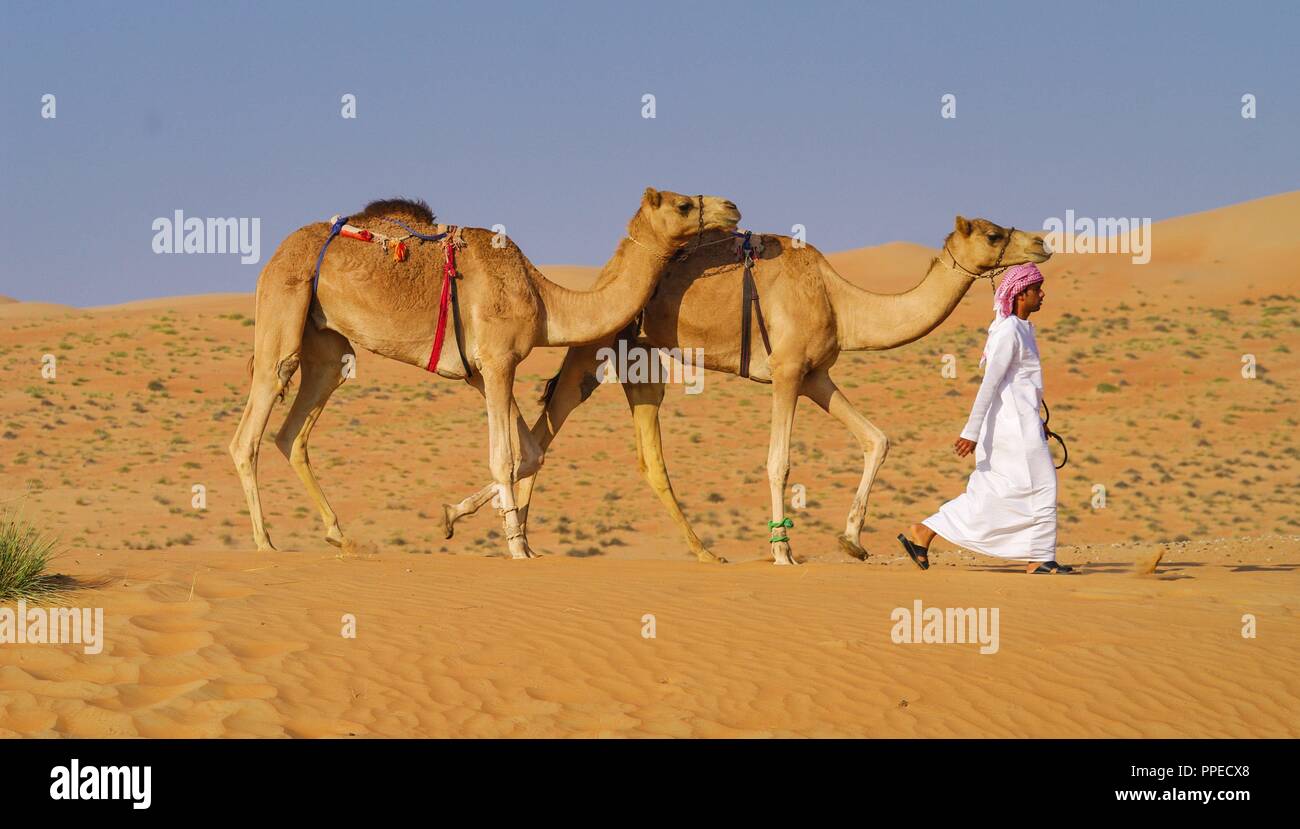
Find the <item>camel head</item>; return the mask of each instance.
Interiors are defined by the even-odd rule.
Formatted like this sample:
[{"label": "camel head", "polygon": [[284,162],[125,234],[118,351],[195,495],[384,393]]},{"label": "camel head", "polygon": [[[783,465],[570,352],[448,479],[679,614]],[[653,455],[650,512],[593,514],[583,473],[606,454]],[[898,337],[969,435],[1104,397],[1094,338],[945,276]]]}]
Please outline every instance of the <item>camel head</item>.
[{"label": "camel head", "polygon": [[994,268],[1025,263],[1041,263],[1050,258],[1052,253],[1046,246],[1042,233],[1006,229],[983,218],[970,219],[957,215],[954,230],[945,240],[945,246],[961,268],[981,274]]},{"label": "camel head", "polygon": [[668,250],[680,248],[695,240],[702,232],[717,231],[735,231],[742,216],[732,201],[715,196],[699,196],[685,195],[669,191],[646,188],[640,208],[629,226],[629,232],[645,243],[654,244]]}]

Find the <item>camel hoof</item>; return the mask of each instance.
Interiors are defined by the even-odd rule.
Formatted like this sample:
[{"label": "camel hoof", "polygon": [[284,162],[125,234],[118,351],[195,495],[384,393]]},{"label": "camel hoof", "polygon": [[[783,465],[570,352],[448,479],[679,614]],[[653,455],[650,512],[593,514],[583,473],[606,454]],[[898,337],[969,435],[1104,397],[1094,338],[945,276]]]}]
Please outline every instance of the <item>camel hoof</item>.
[{"label": "camel hoof", "polygon": [[448,540],[452,539],[454,532],[454,522],[449,505],[443,503],[442,507],[444,523],[444,537]]},{"label": "camel hoof", "polygon": [[839,548],[848,555],[860,561],[866,561],[869,557],[869,553],[862,547],[858,544],[845,537],[842,536],[838,538]]},{"label": "camel hoof", "polygon": [[772,545],[773,558],[775,565],[797,565],[800,563],[794,558],[788,543],[784,542],[779,542]]},{"label": "camel hoof", "polygon": [[1164,555],[1165,551],[1162,547],[1153,552],[1144,555],[1137,560],[1134,565],[1134,572],[1143,575],[1154,574]]},{"label": "camel hoof", "polygon": [[724,564],[728,563],[727,559],[717,555],[707,550],[702,550],[696,553],[698,562],[709,564]]},{"label": "camel hoof", "polygon": [[257,543],[257,552],[280,552],[269,540]]}]

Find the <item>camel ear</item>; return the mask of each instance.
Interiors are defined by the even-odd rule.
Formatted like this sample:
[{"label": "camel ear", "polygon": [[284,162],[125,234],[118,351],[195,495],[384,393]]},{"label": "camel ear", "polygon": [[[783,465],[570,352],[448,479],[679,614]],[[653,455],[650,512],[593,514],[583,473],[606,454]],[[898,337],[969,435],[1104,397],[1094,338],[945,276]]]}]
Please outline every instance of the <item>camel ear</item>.
[{"label": "camel ear", "polygon": [[661,203],[661,193],[650,186],[644,190],[643,201],[648,204],[653,208],[658,208]]},{"label": "camel ear", "polygon": [[958,215],[955,221],[955,231],[962,236],[969,236],[972,229],[972,225],[965,217]]}]

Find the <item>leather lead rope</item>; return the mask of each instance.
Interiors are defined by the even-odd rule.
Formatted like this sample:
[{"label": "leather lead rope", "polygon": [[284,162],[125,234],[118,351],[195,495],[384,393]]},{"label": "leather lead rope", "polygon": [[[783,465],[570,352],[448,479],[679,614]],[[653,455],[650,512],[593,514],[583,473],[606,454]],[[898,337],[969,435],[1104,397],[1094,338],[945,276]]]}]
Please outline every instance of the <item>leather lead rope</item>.
[{"label": "leather lead rope", "polygon": [[753,276],[753,260],[751,240],[752,232],[746,230],[742,247],[744,267],[742,281],[742,298],[741,341],[739,377],[749,378],[750,346],[753,316],[757,316],[761,336],[766,354],[770,357],[771,353],[770,339],[767,331],[755,282]]},{"label": "leather lead rope", "polygon": [[1068,462],[1069,457],[1068,448],[1062,436],[1051,430],[1048,426],[1050,419],[1050,410],[1047,406],[1045,400],[1039,400],[1045,412],[1045,416],[1043,420],[1043,426],[1045,434],[1045,440],[1048,438],[1055,439],[1060,445],[1062,449],[1064,457],[1059,465],[1054,464],[1056,469],[1062,469]]}]

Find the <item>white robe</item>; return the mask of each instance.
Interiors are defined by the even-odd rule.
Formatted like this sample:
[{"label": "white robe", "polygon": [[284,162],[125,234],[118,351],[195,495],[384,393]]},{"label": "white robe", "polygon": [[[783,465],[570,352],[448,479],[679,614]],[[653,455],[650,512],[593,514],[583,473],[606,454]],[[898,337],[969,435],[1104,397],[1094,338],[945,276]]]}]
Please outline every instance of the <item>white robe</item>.
[{"label": "white robe", "polygon": [[938,512],[922,521],[924,525],[955,545],[1002,558],[1035,561],[1054,561],[1057,535],[1056,495],[1057,477],[1039,414],[1042,391],[1041,367],[1032,324],[1012,314],[998,320],[991,326],[985,353],[987,368],[970,416],[960,436],[976,442],[976,464],[965,493],[942,505]]}]

